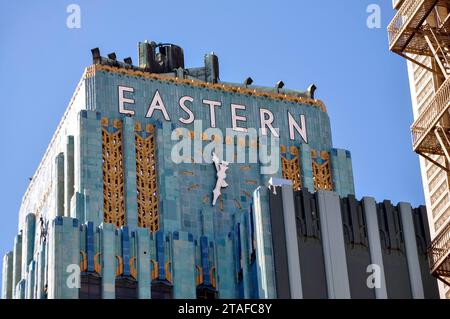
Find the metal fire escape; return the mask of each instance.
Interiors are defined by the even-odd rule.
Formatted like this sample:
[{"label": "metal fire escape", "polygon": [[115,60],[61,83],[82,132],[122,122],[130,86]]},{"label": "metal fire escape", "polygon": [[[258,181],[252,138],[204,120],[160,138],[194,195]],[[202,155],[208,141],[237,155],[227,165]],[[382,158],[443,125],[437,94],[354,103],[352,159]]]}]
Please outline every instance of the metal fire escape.
[{"label": "metal fire escape", "polygon": [[[450,172],[450,34],[450,0],[401,0],[396,2],[398,11],[388,28],[390,50],[433,73],[435,88],[434,94],[425,106],[411,127],[413,147],[414,151],[447,172]],[[428,251],[431,271],[432,275],[450,286],[450,224],[435,237]],[[431,64],[426,64],[422,62],[421,56],[431,57]],[[436,155],[445,157],[446,161],[442,164],[436,160]]]}]

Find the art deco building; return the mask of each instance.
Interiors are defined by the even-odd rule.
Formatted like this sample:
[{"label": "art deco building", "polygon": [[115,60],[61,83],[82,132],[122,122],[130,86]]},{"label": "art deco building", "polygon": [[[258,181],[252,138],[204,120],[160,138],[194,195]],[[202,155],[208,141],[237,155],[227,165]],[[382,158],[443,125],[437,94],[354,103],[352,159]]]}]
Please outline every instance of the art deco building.
[{"label": "art deco building", "polygon": [[134,66],[130,57],[118,62],[115,53],[102,58],[98,49],[92,50],[94,64],[87,68],[36,172],[23,198],[13,250],[4,256],[2,298],[367,298],[437,298],[437,282],[429,273],[426,248],[431,244],[425,206],[413,209],[407,202],[394,205],[387,201],[378,204],[370,197],[355,199],[350,151],[335,148],[332,143],[330,122],[325,105],[315,97],[314,84],[305,92],[285,89],[281,80],[272,88],[253,85],[250,77],[242,83],[220,82],[218,57],[206,53],[203,68],[185,68],[182,49],[174,44],[139,43],[139,64]]},{"label": "art deco building", "polygon": [[431,270],[434,276],[441,279],[441,295],[450,297],[448,284],[449,268],[447,259],[449,251],[448,233],[450,229],[450,196],[449,189],[450,185],[449,170],[448,118],[448,106],[450,95],[447,88],[449,71],[448,67],[450,35],[449,23],[450,19],[449,13],[450,1],[401,0],[403,1],[393,1],[394,7],[398,11],[388,29],[391,50],[407,59],[408,69],[415,123],[412,126],[413,144],[414,150],[421,155],[420,163],[431,234],[434,241],[430,250]]}]

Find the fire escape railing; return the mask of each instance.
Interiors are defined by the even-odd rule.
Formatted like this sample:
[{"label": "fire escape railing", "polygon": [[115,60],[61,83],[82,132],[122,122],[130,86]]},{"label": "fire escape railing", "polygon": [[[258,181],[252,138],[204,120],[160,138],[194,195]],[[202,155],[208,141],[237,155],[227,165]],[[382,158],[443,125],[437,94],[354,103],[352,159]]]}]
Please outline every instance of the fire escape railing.
[{"label": "fire escape railing", "polygon": [[[449,73],[450,61],[449,57],[450,40],[449,31],[450,27],[449,0],[405,0],[388,27],[389,44],[390,50],[426,69],[445,80],[426,105],[411,127],[413,147],[416,152],[448,172],[450,172],[448,165],[443,166],[432,158],[430,154],[446,156],[446,163],[450,163],[450,129],[448,125],[450,117],[446,115],[450,107],[450,80]],[[429,263],[432,275],[450,286],[450,222],[438,233],[428,250]],[[415,56],[427,56],[434,59],[435,65],[429,66],[419,61]],[[437,10],[430,16],[437,7],[447,8],[447,14],[444,19]],[[437,26],[432,20],[426,21],[430,17],[436,17]]]},{"label": "fire escape railing", "polygon": [[406,47],[411,39],[414,35],[414,30],[420,27],[432,9],[438,2],[438,0],[406,0],[401,6],[397,13],[389,25],[388,30],[390,50],[399,53]]},{"label": "fire escape railing", "polygon": [[431,100],[418,117],[413,124],[411,128],[412,134],[412,138],[414,150],[417,151],[426,135],[430,133],[435,133],[430,130],[435,127],[446,111],[447,111],[450,104],[450,78],[447,78],[445,82],[441,86],[435,94]]},{"label": "fire escape railing", "polygon": [[433,275],[438,276],[450,277],[450,262],[449,258],[450,250],[450,224],[447,224],[445,228],[441,230],[438,236],[433,240],[432,245],[428,249],[429,262],[431,271]]},{"label": "fire escape railing", "polygon": [[416,0],[410,1],[406,0],[402,5],[393,19],[387,28],[389,37],[389,44],[392,50],[393,45],[396,43],[400,35],[403,33],[404,29],[410,22],[415,15],[419,8],[425,0]]}]

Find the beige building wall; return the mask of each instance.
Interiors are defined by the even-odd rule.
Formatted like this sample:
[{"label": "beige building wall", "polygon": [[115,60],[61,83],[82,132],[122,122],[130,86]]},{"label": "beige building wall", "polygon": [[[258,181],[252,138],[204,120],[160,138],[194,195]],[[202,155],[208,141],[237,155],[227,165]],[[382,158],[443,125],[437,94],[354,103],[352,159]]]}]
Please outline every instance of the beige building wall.
[{"label": "beige building wall", "polygon": [[[445,225],[450,222],[450,197],[449,186],[450,178],[446,172],[422,157],[419,157],[424,192],[428,214],[428,219],[430,227],[430,231],[432,239],[436,236]],[[418,65],[409,61],[407,62],[414,118],[416,119],[432,98],[435,92],[435,83],[433,74]],[[446,298],[450,298],[450,291],[446,286],[439,282],[441,297]],[[431,68],[432,58],[423,56],[413,57]],[[433,159],[444,165],[446,159],[442,156],[432,156]]]}]

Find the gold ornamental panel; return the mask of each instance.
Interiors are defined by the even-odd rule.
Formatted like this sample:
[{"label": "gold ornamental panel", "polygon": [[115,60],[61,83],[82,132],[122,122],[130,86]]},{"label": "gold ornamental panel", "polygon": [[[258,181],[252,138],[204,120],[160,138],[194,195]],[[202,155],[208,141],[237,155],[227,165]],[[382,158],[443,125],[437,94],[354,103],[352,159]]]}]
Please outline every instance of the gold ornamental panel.
[{"label": "gold ornamental panel", "polygon": [[299,151],[297,147],[293,146],[289,147],[289,154],[288,154],[285,146],[281,144],[281,153],[282,175],[284,179],[292,180],[294,190],[300,190],[302,186],[301,183],[301,171],[299,161],[300,160],[299,155]]},{"label": "gold ornamental panel", "polygon": [[102,127],[102,147],[103,169],[103,181],[104,203],[104,222],[113,224],[118,228],[122,227],[125,223],[124,181],[123,147],[122,140],[122,129],[118,128],[115,132],[109,132],[106,127]]},{"label": "gold ornamental panel", "polygon": [[312,151],[312,162],[314,185],[315,191],[324,190],[333,191],[332,177],[331,172],[331,168],[329,154],[326,152],[321,152],[319,156],[316,151]]},{"label": "gold ornamental panel", "polygon": [[155,128],[151,125],[146,126],[147,137],[142,137],[137,131],[135,134],[136,158],[136,176],[137,194],[138,216],[138,226],[141,227],[148,228],[152,233],[159,230],[159,209],[158,188],[157,169],[156,146]]}]

